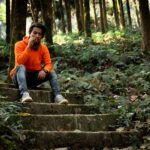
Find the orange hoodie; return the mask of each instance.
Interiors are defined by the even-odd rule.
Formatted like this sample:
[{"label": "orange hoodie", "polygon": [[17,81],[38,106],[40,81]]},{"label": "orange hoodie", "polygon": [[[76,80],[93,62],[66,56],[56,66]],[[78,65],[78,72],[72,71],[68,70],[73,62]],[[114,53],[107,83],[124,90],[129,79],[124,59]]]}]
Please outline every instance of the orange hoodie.
[{"label": "orange hoodie", "polygon": [[44,69],[50,72],[52,69],[52,64],[48,48],[43,44],[41,43],[37,51],[33,49],[27,50],[27,47],[29,38],[30,37],[26,36],[22,38],[24,39],[20,41],[18,41],[15,45],[15,64],[14,68],[10,71],[10,76],[12,77],[14,74],[15,70],[18,65],[23,64],[26,68],[27,71],[38,71],[42,69],[42,65],[44,62]]}]

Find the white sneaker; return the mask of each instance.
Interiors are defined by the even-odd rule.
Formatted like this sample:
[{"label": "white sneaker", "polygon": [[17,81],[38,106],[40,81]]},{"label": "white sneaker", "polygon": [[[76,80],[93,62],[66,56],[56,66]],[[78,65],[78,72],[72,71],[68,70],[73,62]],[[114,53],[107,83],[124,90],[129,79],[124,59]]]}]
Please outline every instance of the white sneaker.
[{"label": "white sneaker", "polygon": [[55,100],[54,98],[55,103],[62,104],[68,104],[68,100],[64,98],[61,94],[57,95],[56,94]]},{"label": "white sneaker", "polygon": [[20,101],[23,103],[30,102],[32,102],[33,101],[28,92],[24,92],[22,96]]}]

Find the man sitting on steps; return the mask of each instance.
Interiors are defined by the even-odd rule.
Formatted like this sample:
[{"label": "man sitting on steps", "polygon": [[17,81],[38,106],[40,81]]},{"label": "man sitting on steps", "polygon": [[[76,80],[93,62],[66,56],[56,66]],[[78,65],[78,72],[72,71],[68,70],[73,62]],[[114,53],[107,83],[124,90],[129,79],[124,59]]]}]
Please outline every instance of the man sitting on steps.
[{"label": "man sitting on steps", "polygon": [[21,98],[21,102],[23,103],[27,102],[31,102],[33,101],[29,94],[28,89],[28,87],[33,87],[42,83],[46,81],[49,81],[54,95],[54,102],[61,104],[68,104],[68,100],[63,97],[60,92],[60,88],[58,83],[57,78],[56,72],[52,69],[52,64],[48,48],[42,42],[41,44],[41,39],[44,37],[46,29],[45,26],[39,23],[33,23],[29,29],[29,36],[27,36],[23,37],[23,40],[19,41],[15,44],[15,65],[13,69],[11,70],[10,75],[14,84],[18,87],[20,92]]}]

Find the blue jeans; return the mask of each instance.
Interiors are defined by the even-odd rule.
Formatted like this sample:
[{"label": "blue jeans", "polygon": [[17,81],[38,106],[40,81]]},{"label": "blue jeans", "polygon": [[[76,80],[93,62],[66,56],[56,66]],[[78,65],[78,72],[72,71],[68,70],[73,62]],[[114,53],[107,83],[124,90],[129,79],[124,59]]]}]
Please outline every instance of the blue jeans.
[{"label": "blue jeans", "polygon": [[55,96],[58,94],[60,94],[60,87],[57,80],[57,76],[55,71],[53,70],[49,73],[47,73],[45,79],[41,80],[38,79],[38,75],[39,71],[27,72],[25,66],[23,65],[18,65],[16,69],[14,74],[12,78],[13,83],[18,87],[21,95],[25,92],[26,92],[28,91],[28,87],[32,88],[35,87],[40,84],[46,81],[49,81],[50,84],[54,95]]}]

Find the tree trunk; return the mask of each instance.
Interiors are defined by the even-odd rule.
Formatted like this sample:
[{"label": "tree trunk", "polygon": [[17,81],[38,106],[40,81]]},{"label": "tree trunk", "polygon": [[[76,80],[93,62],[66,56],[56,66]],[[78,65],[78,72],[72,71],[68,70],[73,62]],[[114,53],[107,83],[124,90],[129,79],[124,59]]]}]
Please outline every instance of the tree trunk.
[{"label": "tree trunk", "polygon": [[63,33],[66,33],[65,26],[64,13],[63,5],[62,4],[62,0],[59,0],[60,5],[61,17],[61,29]]},{"label": "tree trunk", "polygon": [[6,0],[6,42],[9,43],[10,43],[10,0]]},{"label": "tree trunk", "polygon": [[34,22],[38,22],[39,18],[39,11],[42,9],[38,7],[40,7],[39,3],[40,4],[39,0],[34,1],[36,0],[30,0],[31,8],[32,18]]},{"label": "tree trunk", "polygon": [[51,37],[53,37],[52,33],[53,29],[53,18],[52,14],[53,14],[52,4],[52,0],[47,0],[49,1],[45,0],[40,0],[41,5],[42,13],[43,20],[46,27],[46,31],[45,36],[46,44],[49,49],[51,54],[54,54],[54,52],[51,48],[51,46],[53,43],[53,38]]},{"label": "tree trunk", "polygon": [[[52,0],[52,7],[54,8],[52,9],[52,16],[54,17],[52,19],[53,20],[53,25],[52,26],[53,26],[53,31],[54,33],[57,33],[58,30],[58,25],[59,23],[58,23],[59,22],[57,16],[58,11],[57,10],[58,8],[55,7],[58,7],[56,3],[57,3],[57,1],[55,2],[55,0]],[[57,22],[58,21],[58,22]]]},{"label": "tree trunk", "polygon": [[84,15],[84,6],[83,8],[84,3],[83,0],[79,0],[80,4],[80,12],[81,12],[80,16],[81,18],[83,30],[82,28],[83,32],[84,31],[85,23],[85,22],[84,18],[85,20]]},{"label": "tree trunk", "polygon": [[85,29],[86,37],[91,37],[91,33],[90,24],[90,9],[89,0],[84,0],[84,4],[85,16]]},{"label": "tree trunk", "polygon": [[94,16],[95,21],[94,22],[95,27],[98,28],[98,24],[96,11],[95,0],[93,0],[93,4]]},{"label": "tree trunk", "polygon": [[79,0],[75,0],[75,1],[76,15],[78,28],[79,34],[80,36],[83,32],[83,29],[82,22],[80,14],[81,14],[80,9],[80,7]]},{"label": "tree trunk", "polygon": [[126,0],[127,11],[129,23],[129,26],[132,26],[132,23],[130,10],[129,0]]},{"label": "tree trunk", "polygon": [[13,19],[11,23],[12,24],[11,29],[11,34],[10,51],[9,68],[9,71],[13,68],[14,64],[14,45],[17,41],[22,39],[25,34],[26,24],[26,20],[27,4],[27,0],[14,0],[13,3],[12,7],[15,7],[11,10],[13,10],[12,14],[14,15],[12,17]]},{"label": "tree trunk", "polygon": [[137,5],[136,0],[133,0],[134,4],[135,14],[136,12],[137,22],[139,28],[141,25],[140,21],[138,8]]},{"label": "tree trunk", "polygon": [[102,0],[99,0],[100,14],[100,20],[101,32],[104,33],[105,33],[104,20],[103,7],[103,5]]},{"label": "tree trunk", "polygon": [[124,28],[125,26],[125,22],[124,13],[122,0],[118,0],[119,6],[119,10],[120,18],[121,28]]},{"label": "tree trunk", "polygon": [[118,28],[120,24],[119,23],[119,17],[118,12],[117,1],[116,0],[112,0],[113,4],[113,9],[114,13],[115,21],[117,28]]},{"label": "tree trunk", "polygon": [[72,30],[72,26],[71,17],[71,12],[70,1],[66,0],[64,0],[65,2],[66,14],[67,12],[66,16],[67,14],[67,26],[68,32],[70,32],[71,34]]},{"label": "tree trunk", "polygon": [[106,32],[108,28],[107,19],[106,6],[105,0],[102,0],[102,3],[103,9],[102,9],[104,17],[103,15],[104,22],[104,24],[105,32]]},{"label": "tree trunk", "polygon": [[143,40],[142,47],[143,52],[150,54],[150,32],[149,27],[150,29],[150,16],[149,5],[148,0],[139,0],[139,8],[141,19],[141,25],[143,39],[142,37]]}]

